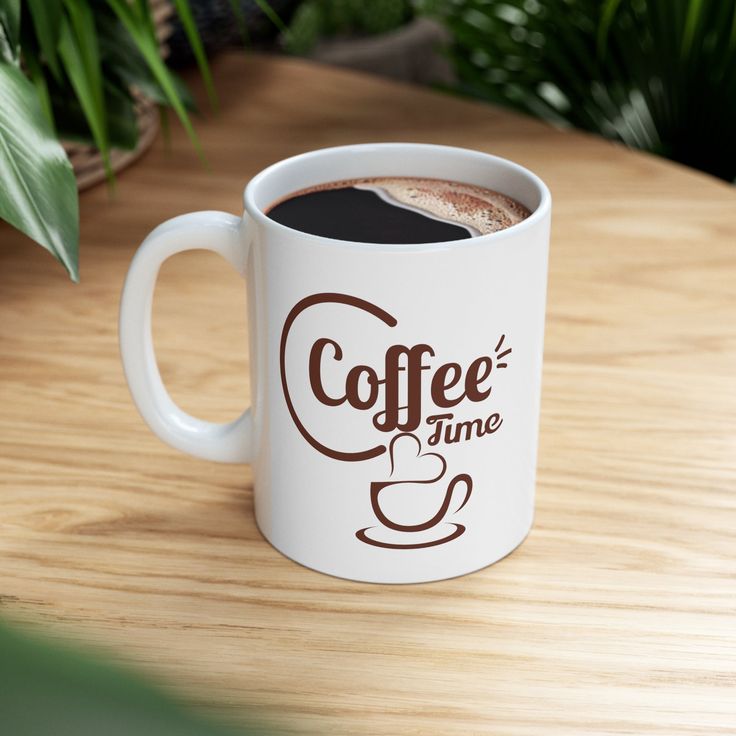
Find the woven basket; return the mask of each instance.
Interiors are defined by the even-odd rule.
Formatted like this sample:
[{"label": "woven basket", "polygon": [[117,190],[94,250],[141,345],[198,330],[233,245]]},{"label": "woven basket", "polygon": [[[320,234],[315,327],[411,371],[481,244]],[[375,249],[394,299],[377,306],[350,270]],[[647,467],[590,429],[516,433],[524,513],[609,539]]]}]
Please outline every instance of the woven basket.
[{"label": "woven basket", "polygon": [[[129,151],[117,150],[111,151],[110,160],[113,171],[118,172],[135,161],[152,145],[159,127],[159,117],[156,104],[140,95],[136,95],[136,111],[139,135],[135,149]],[[71,163],[75,173],[79,191],[88,188],[104,180],[105,174],[101,155],[95,146],[76,142],[62,141],[63,147]],[[150,0],[162,57],[166,58],[168,51],[166,43],[172,31],[171,20],[174,12],[169,0]]]}]

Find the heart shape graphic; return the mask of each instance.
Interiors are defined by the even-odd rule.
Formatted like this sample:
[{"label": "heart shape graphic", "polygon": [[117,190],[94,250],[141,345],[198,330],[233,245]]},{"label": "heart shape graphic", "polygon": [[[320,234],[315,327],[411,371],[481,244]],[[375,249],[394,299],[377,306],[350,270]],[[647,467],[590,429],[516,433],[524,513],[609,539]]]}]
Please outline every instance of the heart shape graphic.
[{"label": "heart shape graphic", "polygon": [[392,439],[389,448],[389,453],[391,464],[391,483],[432,483],[441,479],[445,473],[447,465],[445,460],[441,455],[432,452],[422,453],[421,441],[414,435],[410,433],[401,433]]}]

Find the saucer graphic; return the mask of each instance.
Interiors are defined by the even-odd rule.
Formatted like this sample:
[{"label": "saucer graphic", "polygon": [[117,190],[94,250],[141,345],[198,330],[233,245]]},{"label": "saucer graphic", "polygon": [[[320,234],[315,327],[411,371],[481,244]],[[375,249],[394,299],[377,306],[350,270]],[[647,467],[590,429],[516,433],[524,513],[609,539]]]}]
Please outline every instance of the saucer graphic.
[{"label": "saucer graphic", "polygon": [[419,532],[411,532],[397,531],[381,526],[373,526],[364,528],[356,532],[356,537],[361,541],[374,546],[392,549],[420,549],[440,545],[455,539],[463,534],[466,526],[450,522],[443,522],[429,529]]}]

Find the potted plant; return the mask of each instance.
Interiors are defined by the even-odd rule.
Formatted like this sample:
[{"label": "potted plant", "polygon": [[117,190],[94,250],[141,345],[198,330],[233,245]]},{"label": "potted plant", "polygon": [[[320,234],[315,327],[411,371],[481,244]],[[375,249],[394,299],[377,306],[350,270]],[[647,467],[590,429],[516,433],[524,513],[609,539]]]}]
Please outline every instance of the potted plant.
[{"label": "potted plant", "polygon": [[423,83],[439,82],[450,83],[453,78],[450,66],[438,49],[449,40],[449,35],[441,25],[417,12],[416,4],[410,0],[304,0],[296,9],[289,24],[287,33],[282,35],[282,46],[288,53],[305,56],[319,61],[371,72],[407,81]]},{"label": "potted plant", "polygon": [[[189,115],[194,103],[182,82],[172,73],[162,58],[161,40],[172,9],[166,0],[0,0],[0,217],[50,251],[64,265],[73,281],[78,281],[78,216],[77,183],[70,158],[74,160],[83,184],[99,177],[91,170],[96,167],[112,182],[113,170],[127,163],[152,139],[157,117],[154,113],[155,105],[172,108],[199,151],[199,146]],[[215,95],[205,54],[187,0],[172,0],[196,57],[212,102]]]}]

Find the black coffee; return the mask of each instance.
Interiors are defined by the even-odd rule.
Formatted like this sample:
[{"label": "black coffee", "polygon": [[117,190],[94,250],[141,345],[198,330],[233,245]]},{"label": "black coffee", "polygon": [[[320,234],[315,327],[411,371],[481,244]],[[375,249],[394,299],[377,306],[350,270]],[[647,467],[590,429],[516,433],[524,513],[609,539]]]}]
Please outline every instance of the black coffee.
[{"label": "black coffee", "polygon": [[265,212],[271,219],[296,230],[324,237],[361,242],[391,244],[412,244],[438,242],[462,239],[499,231],[518,223],[530,215],[529,210],[515,200],[498,192],[478,186],[440,179],[401,177],[376,177],[331,182],[295,192],[271,205]]}]

